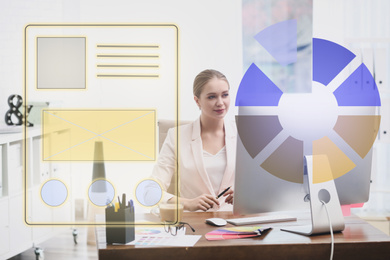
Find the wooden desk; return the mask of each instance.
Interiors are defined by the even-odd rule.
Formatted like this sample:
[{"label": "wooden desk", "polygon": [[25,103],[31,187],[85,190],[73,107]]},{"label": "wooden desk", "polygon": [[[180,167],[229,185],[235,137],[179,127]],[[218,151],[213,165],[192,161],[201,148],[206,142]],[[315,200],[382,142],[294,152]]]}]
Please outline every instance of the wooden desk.
[{"label": "wooden desk", "polygon": [[[268,224],[274,229],[257,238],[227,240],[221,241],[206,241],[204,234],[217,228],[205,224],[205,219],[213,217],[230,218],[234,217],[230,212],[209,212],[205,213],[185,213],[182,220],[189,223],[196,229],[195,234],[187,227],[187,234],[203,235],[200,239],[194,247],[146,247],[105,245],[105,228],[97,228],[97,235],[99,259],[116,259],[137,259],[144,260],[151,259],[158,260],[167,259],[172,260],[181,259],[188,260],[195,259],[199,260],[255,259],[313,259],[317,260],[330,258],[331,242],[330,235],[318,235],[309,237],[281,231],[280,227],[300,225],[307,224],[309,219],[306,214],[297,215],[298,221]],[[356,216],[345,217],[346,226],[344,231],[335,234],[334,259],[365,259],[390,259],[390,237]],[[229,224],[225,227],[233,226]]]},{"label": "wooden desk", "polygon": [[385,212],[375,212],[365,211],[359,212],[359,211],[355,214],[357,215],[364,220],[368,222],[368,223],[382,231],[388,235],[390,235],[390,214]]}]

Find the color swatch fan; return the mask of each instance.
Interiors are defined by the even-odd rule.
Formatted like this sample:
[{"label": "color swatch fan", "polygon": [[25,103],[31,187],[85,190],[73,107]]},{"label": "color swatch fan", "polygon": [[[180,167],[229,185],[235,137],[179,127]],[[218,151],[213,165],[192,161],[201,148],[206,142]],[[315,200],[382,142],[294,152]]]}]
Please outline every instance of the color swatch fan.
[{"label": "color swatch fan", "polygon": [[[332,82],[355,57],[353,53],[341,46],[326,40],[313,38],[313,87],[311,93],[284,93],[253,63],[246,72],[240,84],[235,105],[239,107],[239,114],[236,118],[239,136],[245,148],[252,158],[265,157],[260,166],[268,172],[279,178],[296,183],[303,183],[303,155],[312,154],[314,159],[314,182],[318,183],[337,178],[352,170],[356,165],[356,160],[363,159],[369,152],[376,138],[379,128],[380,116],[376,115],[377,109],[381,104],[379,93],[374,79],[368,69],[363,63],[354,70],[344,81],[341,85],[337,86]],[[258,107],[259,115],[247,114],[242,111],[251,106],[253,111]],[[327,155],[330,167],[325,167],[322,159],[316,155]],[[371,112],[361,111],[360,107],[372,107]]]},{"label": "color swatch fan", "polygon": [[[238,132],[234,208],[234,214],[248,214],[274,211],[309,210],[311,214],[311,224],[292,229],[284,230],[306,235],[327,233],[331,230],[327,219],[324,204],[331,214],[333,231],[342,231],[345,227],[340,205],[367,202],[369,194],[373,145],[379,131],[380,119],[378,113],[381,103],[378,89],[374,79],[367,67],[352,52],[341,46],[328,40],[313,38],[310,46],[305,48],[312,53],[312,71],[308,68],[294,77],[295,81],[289,82],[289,78],[279,75],[283,80],[271,79],[258,67],[252,63],[243,77],[238,90],[235,103],[238,108],[236,119]],[[295,44],[297,40],[294,20],[289,20],[270,26],[259,33],[254,37],[270,54],[276,60],[267,64],[276,69],[282,66],[288,66],[290,72],[295,73],[294,66],[301,60],[298,51],[302,47]],[[294,90],[302,89],[308,79],[309,92],[289,93],[283,84],[294,85]]]}]

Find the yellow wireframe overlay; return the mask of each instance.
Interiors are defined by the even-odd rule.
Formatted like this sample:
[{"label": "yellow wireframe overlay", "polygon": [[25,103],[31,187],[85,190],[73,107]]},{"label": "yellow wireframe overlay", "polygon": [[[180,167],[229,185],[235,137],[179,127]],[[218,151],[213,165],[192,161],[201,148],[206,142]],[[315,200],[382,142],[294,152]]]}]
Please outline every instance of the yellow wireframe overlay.
[{"label": "yellow wireframe overlay", "polygon": [[[44,109],[42,112],[42,133],[43,161],[154,161],[156,152],[156,114],[154,110],[58,110]],[[96,141],[102,142],[104,154],[101,158],[94,158],[94,146]],[[52,133],[63,132],[66,134],[58,135],[52,135]]]},{"label": "yellow wireframe overlay", "polygon": [[[76,203],[74,199],[87,190],[88,186],[83,187],[84,179],[91,176],[91,161],[105,161],[107,175],[125,175],[115,177],[127,182],[113,184],[126,193],[131,193],[125,186],[132,187],[134,179],[132,174],[151,172],[157,154],[157,110],[161,118],[175,119],[178,126],[179,66],[179,30],[175,24],[167,23],[120,24],[110,23],[71,23],[55,24],[43,23],[41,24],[28,24],[24,31],[24,81],[23,98],[27,105],[31,102],[46,102],[49,107],[39,111],[41,118],[35,127],[24,127],[24,155],[23,159],[24,185],[24,219],[27,225],[49,226],[56,225],[100,225],[106,223],[98,223],[88,218],[82,219],[69,217],[74,213],[72,209]],[[38,71],[50,75],[51,66],[42,66],[43,58],[53,56],[45,56],[47,49],[42,43],[54,43],[56,39],[64,41],[65,47],[69,47],[68,40],[85,40],[84,53],[69,51],[68,55],[77,55],[78,60],[85,60],[85,88],[77,88],[73,82],[75,73],[59,79],[38,89],[38,79],[46,79],[38,75]],[[60,178],[68,189],[69,199],[64,203],[56,207],[50,207],[44,203],[38,190],[45,182]],[[103,156],[94,158],[94,145],[97,141],[103,143]],[[70,58],[55,51],[62,51],[54,44],[50,44],[54,54],[64,58],[62,64]],[[174,174],[177,180],[178,170]],[[65,66],[64,69],[74,67]],[[175,149],[179,146],[177,141]]]}]

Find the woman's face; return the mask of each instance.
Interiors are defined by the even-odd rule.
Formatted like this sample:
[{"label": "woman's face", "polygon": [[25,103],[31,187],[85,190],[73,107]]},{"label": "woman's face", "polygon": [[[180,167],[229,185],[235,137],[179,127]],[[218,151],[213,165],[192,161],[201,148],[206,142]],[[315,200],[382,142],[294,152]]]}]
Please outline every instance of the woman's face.
[{"label": "woman's face", "polygon": [[214,77],[205,84],[199,98],[195,96],[194,98],[202,113],[202,115],[212,118],[219,119],[223,119],[226,114],[228,110],[230,105],[229,86],[227,82],[218,78]]}]

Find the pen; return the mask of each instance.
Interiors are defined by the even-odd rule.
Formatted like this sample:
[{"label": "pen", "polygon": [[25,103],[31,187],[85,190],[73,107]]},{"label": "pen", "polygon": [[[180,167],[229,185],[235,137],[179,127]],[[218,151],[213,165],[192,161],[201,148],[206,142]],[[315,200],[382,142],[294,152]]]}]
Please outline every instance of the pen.
[{"label": "pen", "polygon": [[219,194],[216,198],[218,199],[228,191],[231,187],[230,185],[228,188],[227,188]]},{"label": "pen", "polygon": [[129,200],[129,207],[131,212],[135,211],[134,210],[134,207],[133,200]]},{"label": "pen", "polygon": [[122,195],[122,203],[121,208],[125,209],[126,207],[126,195],[124,192]]}]

